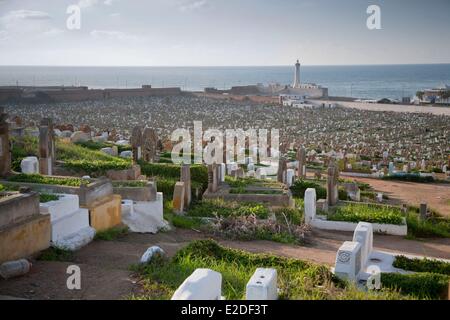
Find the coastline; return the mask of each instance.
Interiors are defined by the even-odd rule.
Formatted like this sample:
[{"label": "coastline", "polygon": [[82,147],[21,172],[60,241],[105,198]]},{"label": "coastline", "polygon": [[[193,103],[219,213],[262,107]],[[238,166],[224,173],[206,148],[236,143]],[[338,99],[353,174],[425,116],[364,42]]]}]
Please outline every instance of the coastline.
[{"label": "coastline", "polygon": [[358,102],[354,102],[331,100],[322,100],[316,100],[314,101],[325,103],[336,103],[340,106],[348,108],[353,108],[361,110],[378,111],[398,112],[421,113],[429,113],[435,115],[441,115],[450,116],[450,107],[417,106],[415,105],[393,104],[366,103]]}]

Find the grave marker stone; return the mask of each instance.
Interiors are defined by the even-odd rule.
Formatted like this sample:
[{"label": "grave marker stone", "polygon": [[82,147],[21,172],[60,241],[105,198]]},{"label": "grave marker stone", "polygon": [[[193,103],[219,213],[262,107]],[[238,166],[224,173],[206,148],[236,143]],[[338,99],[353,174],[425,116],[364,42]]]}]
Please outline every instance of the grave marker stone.
[{"label": "grave marker stone", "polygon": [[132,133],[131,140],[130,138],[130,143],[132,148],[133,162],[136,163],[141,159],[142,155],[142,148],[143,136],[140,127],[134,127]]},{"label": "grave marker stone", "polygon": [[181,182],[184,182],[185,187],[184,202],[184,208],[188,208],[191,202],[192,191],[191,190],[191,180],[190,165],[184,163],[181,167]]},{"label": "grave marker stone", "polygon": [[338,200],[338,185],[339,171],[334,159],[331,159],[330,162],[327,172],[327,198],[328,204],[329,206],[333,206],[337,204]]},{"label": "grave marker stone", "polygon": [[185,192],[185,183],[183,182],[177,182],[175,185],[173,197],[173,209],[174,213],[178,214],[182,214],[184,212]]}]

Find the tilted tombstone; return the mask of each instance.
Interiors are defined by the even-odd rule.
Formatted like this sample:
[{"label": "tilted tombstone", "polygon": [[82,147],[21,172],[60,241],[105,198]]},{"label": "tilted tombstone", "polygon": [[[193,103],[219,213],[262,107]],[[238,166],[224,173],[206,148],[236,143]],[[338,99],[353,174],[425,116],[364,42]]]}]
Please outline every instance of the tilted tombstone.
[{"label": "tilted tombstone", "polygon": [[158,138],[157,134],[155,130],[149,127],[145,128],[142,136],[142,143],[143,147],[142,152],[142,157],[144,161],[152,163],[159,161],[158,142]]},{"label": "tilted tombstone", "polygon": [[185,186],[184,203],[184,208],[188,208],[191,202],[192,191],[191,190],[191,180],[190,165],[184,163],[181,167],[181,182],[184,182]]},{"label": "tilted tombstone", "polygon": [[306,150],[302,145],[298,150],[296,156],[298,162],[297,173],[297,177],[301,178],[302,179],[306,177]]},{"label": "tilted tombstone", "polygon": [[329,164],[329,166],[327,172],[327,198],[328,204],[329,206],[333,206],[337,204],[338,200],[338,185],[339,171],[334,159],[332,159]]},{"label": "tilted tombstone", "polygon": [[11,171],[11,155],[9,137],[9,126],[6,120],[8,116],[5,112],[3,106],[0,109],[0,176],[7,176]]},{"label": "tilted tombstone", "polygon": [[140,160],[142,156],[142,148],[143,136],[140,127],[134,127],[132,133],[132,137],[131,135],[130,143],[132,148],[133,162],[135,163],[139,161],[137,160]]}]

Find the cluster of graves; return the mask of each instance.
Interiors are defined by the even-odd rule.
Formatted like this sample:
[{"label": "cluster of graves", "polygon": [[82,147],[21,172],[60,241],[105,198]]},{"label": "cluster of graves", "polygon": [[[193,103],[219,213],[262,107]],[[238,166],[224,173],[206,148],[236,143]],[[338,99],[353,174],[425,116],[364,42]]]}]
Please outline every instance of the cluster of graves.
[{"label": "cluster of graves", "polygon": [[[1,109],[0,122],[0,184],[7,188],[0,195],[0,263],[30,256],[51,246],[72,250],[77,250],[92,241],[96,232],[103,231],[124,224],[133,232],[154,233],[168,226],[163,217],[163,193],[157,192],[156,183],[141,175],[139,166],[135,164],[129,170],[109,170],[106,177],[92,179],[87,176],[82,178],[53,175],[56,161],[55,132],[53,120],[46,118],[42,120],[39,127],[39,157],[27,157],[21,161],[22,174],[39,174],[43,177],[56,180],[76,178],[82,182],[77,186],[56,182],[52,184],[29,182],[16,182],[12,179],[17,173],[11,170],[11,148],[9,124],[6,120],[8,115]],[[142,153],[136,153],[136,161],[142,156],[154,160],[157,156],[157,137],[153,130],[145,129],[142,138],[132,147],[144,149]],[[53,196],[49,201],[40,202],[40,195]],[[138,185],[126,184],[131,180],[145,182]],[[138,143],[149,136],[153,137],[142,146]],[[137,136],[140,130],[135,130]]]},{"label": "cluster of graves", "polygon": [[[393,266],[395,258],[398,254],[374,250],[373,243],[373,225],[369,223],[359,222],[354,231],[352,241],[345,241],[338,250],[336,254],[335,265],[331,270],[338,278],[348,281],[354,284],[364,290],[368,288],[375,289],[382,288],[381,279],[381,273],[391,273],[410,274],[411,272]],[[220,273],[210,269],[196,269],[178,288],[172,296],[172,300],[223,300],[222,291],[222,276]],[[249,280],[246,286],[246,300],[278,300],[278,289],[277,270],[272,268],[257,268],[252,276]]]},{"label": "cluster of graves", "polygon": [[[169,141],[172,132],[179,128],[193,128],[193,121],[203,121],[203,128],[215,128],[221,130],[237,128],[250,129],[280,128],[280,143],[287,147],[298,141],[308,148],[308,162],[322,163],[325,158],[347,159],[356,161],[345,166],[355,166],[371,169],[375,166],[379,169],[385,152],[389,155],[389,161],[396,162],[402,171],[402,163],[413,169],[428,169],[434,167],[442,168],[448,161],[450,130],[448,124],[448,116],[439,116],[422,113],[381,112],[343,108],[306,110],[284,107],[282,113],[279,106],[257,104],[245,101],[211,100],[206,97],[185,96],[167,97],[128,98],[111,100],[41,105],[20,105],[11,107],[11,112],[30,125],[38,119],[51,116],[56,123],[60,124],[59,130],[74,133],[73,124],[89,123],[95,136],[109,135],[109,138],[119,140],[132,135],[129,129],[135,126],[157,128],[157,133],[165,143]],[[76,136],[83,137],[82,133],[78,132]],[[61,124],[67,124],[65,128]]]}]

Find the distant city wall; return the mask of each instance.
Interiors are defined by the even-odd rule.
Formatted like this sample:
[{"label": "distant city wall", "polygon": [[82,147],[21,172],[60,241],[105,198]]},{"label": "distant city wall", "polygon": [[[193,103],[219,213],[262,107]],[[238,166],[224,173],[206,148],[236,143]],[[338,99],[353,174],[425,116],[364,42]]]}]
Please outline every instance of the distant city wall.
[{"label": "distant city wall", "polygon": [[166,88],[152,88],[149,86],[143,86],[142,88],[124,89],[88,89],[85,87],[48,87],[36,88],[26,87],[10,88],[8,87],[0,88],[0,103],[28,102],[33,103],[60,102],[74,102],[92,100],[98,100],[114,98],[142,97],[157,96],[171,96],[183,94],[179,87]]}]

